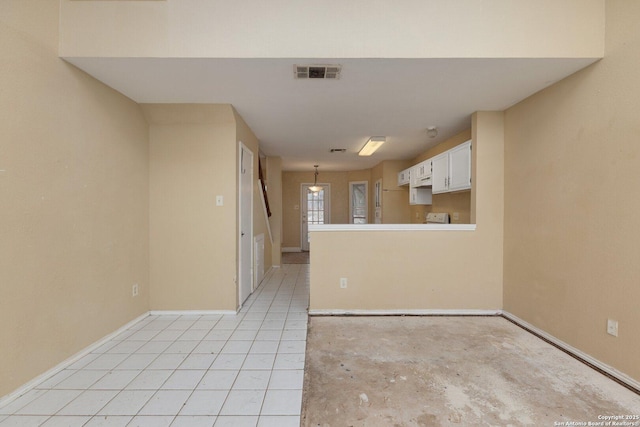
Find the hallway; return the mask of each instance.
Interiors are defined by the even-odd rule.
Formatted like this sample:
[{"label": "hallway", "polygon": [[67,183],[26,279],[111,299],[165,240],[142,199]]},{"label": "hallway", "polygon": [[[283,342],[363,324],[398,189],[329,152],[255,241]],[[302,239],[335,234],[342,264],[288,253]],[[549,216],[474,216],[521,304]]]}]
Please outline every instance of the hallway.
[{"label": "hallway", "polygon": [[299,426],[301,408],[309,295],[309,266],[301,264],[293,265],[284,264],[281,269],[272,269],[237,315],[151,315],[29,391],[0,410],[0,426],[174,426],[209,427],[240,426]]}]

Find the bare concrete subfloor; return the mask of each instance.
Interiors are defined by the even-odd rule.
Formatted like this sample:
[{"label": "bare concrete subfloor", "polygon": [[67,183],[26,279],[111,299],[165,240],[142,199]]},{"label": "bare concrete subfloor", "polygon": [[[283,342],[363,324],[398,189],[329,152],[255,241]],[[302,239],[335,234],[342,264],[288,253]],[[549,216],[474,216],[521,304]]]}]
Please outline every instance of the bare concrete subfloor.
[{"label": "bare concrete subfloor", "polygon": [[626,415],[640,415],[640,396],[625,388],[552,346],[500,317],[311,317],[307,344],[302,420],[302,426],[522,426],[526,425],[545,426],[571,425],[568,421],[585,423],[605,421],[598,416]]}]

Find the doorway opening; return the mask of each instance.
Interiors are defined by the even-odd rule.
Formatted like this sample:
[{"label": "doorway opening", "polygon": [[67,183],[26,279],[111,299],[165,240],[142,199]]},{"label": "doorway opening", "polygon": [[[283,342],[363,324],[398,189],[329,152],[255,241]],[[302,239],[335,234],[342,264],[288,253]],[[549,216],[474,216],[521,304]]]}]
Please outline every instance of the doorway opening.
[{"label": "doorway opening", "polygon": [[316,185],[321,189],[315,192],[308,189],[314,184],[301,184],[301,247],[302,251],[310,251],[310,242],[308,228],[309,225],[324,224],[330,224],[330,184],[317,183]]}]

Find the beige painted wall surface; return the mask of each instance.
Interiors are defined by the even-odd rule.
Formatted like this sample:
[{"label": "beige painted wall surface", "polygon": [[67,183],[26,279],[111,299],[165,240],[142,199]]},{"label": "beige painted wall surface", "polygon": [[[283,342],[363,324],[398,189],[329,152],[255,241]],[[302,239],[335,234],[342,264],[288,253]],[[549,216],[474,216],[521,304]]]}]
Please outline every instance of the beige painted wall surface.
[{"label": "beige painted wall surface", "polygon": [[[638,185],[640,178],[639,132],[640,88],[638,73],[640,66],[640,27],[636,24],[640,11],[640,2],[633,0],[607,1],[606,57],[600,62],[523,101],[506,112],[505,309],[562,340],[640,381],[640,311],[637,306],[640,299],[640,233]],[[619,321],[619,338],[614,338],[606,333],[607,317]]]},{"label": "beige painted wall surface", "polygon": [[[63,37],[61,48],[62,56],[247,58],[446,58],[601,57],[603,50],[604,16],[603,0],[531,0],[527,1],[499,0],[481,1],[406,0],[400,3],[364,0],[323,2],[302,4],[294,0],[282,0],[266,3],[246,1],[218,2],[197,0],[137,1],[106,1],[94,2],[61,0]],[[317,27],[332,37],[314,37]],[[252,31],[237,31],[237,20]]]},{"label": "beige painted wall surface", "polygon": [[[150,123],[150,250],[151,310],[235,310],[237,306],[237,287],[234,281],[236,273],[236,226],[237,218],[236,161],[237,157],[236,126],[233,110],[230,105],[155,105],[147,104],[142,106]],[[224,196],[224,206],[215,206],[216,195]]]},{"label": "beige painted wall surface", "polygon": [[382,162],[382,182],[383,186],[382,195],[382,218],[384,224],[399,224],[410,223],[410,216],[409,193],[408,187],[404,186],[400,187],[397,184],[397,179],[398,173],[411,165],[411,162],[404,160],[390,160]]},{"label": "beige painted wall surface", "polygon": [[[300,238],[301,226],[300,218],[301,188],[301,184],[305,183],[313,184],[314,180],[314,172],[298,172],[286,171],[282,173],[283,199],[283,247],[290,247],[299,248],[301,244]],[[331,187],[331,203],[330,207],[331,213],[331,223],[336,224],[344,224],[349,223],[349,191],[348,187],[349,177],[349,172],[323,172],[319,169],[318,183],[328,183]],[[294,208],[298,205],[298,209]]]},{"label": "beige painted wall surface", "polygon": [[[434,194],[432,201],[432,205],[420,205],[411,207],[411,223],[425,223],[426,219],[426,214],[432,212],[445,212],[450,214],[450,223],[455,224],[471,224],[471,202],[470,191],[462,191],[464,192]],[[454,213],[458,213],[458,220],[454,219]]]},{"label": "beige painted wall surface", "polygon": [[[410,207],[410,215],[412,223],[424,223],[426,219],[426,214],[430,212],[445,212],[450,214],[450,223],[467,224],[471,222],[471,191],[463,191],[465,192],[434,194],[432,201],[432,205],[419,205]],[[471,139],[471,129],[460,133],[437,145],[427,150],[423,153],[412,160],[411,165],[416,164],[433,157],[446,151]],[[453,212],[459,213],[458,221],[453,219]]]},{"label": "beige painted wall surface", "polygon": [[[0,4],[0,130],[0,323],[0,396],[7,394],[148,310],[149,287],[148,238],[148,145],[147,125],[137,105],[58,58],[58,3],[53,1],[3,0]],[[132,298],[132,287],[137,282],[140,287],[139,297]]]},{"label": "beige painted wall surface", "polygon": [[[311,309],[372,310],[411,309],[502,309],[504,176],[503,113],[480,112],[473,115],[473,139],[474,143],[473,166],[475,183],[477,227],[476,231],[384,231],[312,232],[313,250],[311,254]],[[348,278],[348,289],[341,289],[338,282],[341,277]]]}]

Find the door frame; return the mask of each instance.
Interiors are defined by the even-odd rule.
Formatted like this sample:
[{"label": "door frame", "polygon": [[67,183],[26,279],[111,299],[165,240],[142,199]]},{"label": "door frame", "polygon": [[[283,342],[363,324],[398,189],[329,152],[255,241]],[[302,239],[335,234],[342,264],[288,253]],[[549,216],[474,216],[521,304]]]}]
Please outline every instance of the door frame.
[{"label": "door frame", "polygon": [[[314,185],[313,183],[300,183],[300,190],[300,245],[301,251],[309,250],[308,242],[305,242],[305,238],[308,232],[305,232],[306,226],[306,220],[304,217],[306,211],[307,201],[306,197],[308,190],[308,188]],[[325,224],[331,223],[331,187],[330,183],[317,183],[315,185],[322,186],[325,190],[326,197],[324,201],[325,211]]]},{"label": "door frame", "polygon": [[[237,229],[238,249],[238,262],[237,285],[238,307],[240,308],[246,300],[254,291],[253,270],[253,169],[253,152],[239,140],[238,145],[238,225]],[[244,158],[247,154],[251,157],[249,172],[250,193],[248,210],[249,218],[249,228],[248,232],[249,236],[248,243],[250,256],[249,259],[243,259],[243,248],[242,235],[243,215],[242,202],[243,194],[242,165]],[[242,286],[244,278],[243,273],[243,268],[246,262],[249,267],[248,279],[250,282],[248,294],[244,295]]]}]

